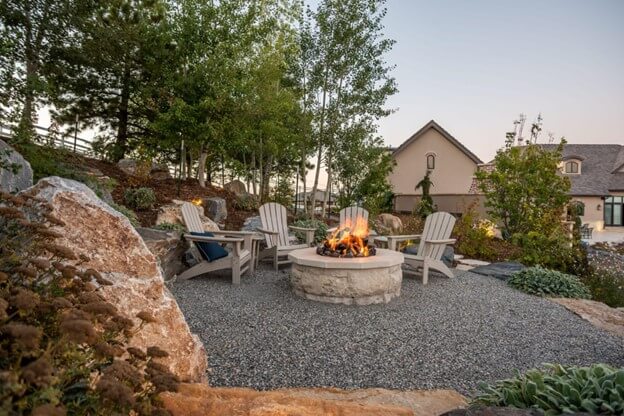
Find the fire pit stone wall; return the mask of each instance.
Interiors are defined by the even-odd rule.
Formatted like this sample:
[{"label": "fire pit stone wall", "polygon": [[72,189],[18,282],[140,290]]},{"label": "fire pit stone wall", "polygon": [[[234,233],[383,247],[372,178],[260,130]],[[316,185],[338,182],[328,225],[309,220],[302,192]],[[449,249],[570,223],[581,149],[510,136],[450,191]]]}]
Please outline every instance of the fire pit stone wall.
[{"label": "fire pit stone wall", "polygon": [[331,303],[338,303],[352,305],[365,305],[379,303],[387,303],[392,299],[399,296],[402,282],[402,271],[403,255],[398,252],[379,249],[376,256],[355,258],[350,259],[321,256],[317,255],[315,248],[294,250],[289,256],[293,263],[291,274],[291,283],[294,293],[309,300]]}]

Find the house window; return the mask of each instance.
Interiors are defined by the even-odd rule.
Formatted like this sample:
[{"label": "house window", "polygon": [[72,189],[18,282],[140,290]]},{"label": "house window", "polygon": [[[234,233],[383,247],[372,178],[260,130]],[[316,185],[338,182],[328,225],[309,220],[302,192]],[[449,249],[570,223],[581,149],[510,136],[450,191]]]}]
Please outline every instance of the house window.
[{"label": "house window", "polygon": [[570,161],[565,163],[565,173],[570,173],[574,174],[579,173],[579,163],[574,161]]},{"label": "house window", "polygon": [[428,170],[432,170],[435,169],[435,155],[431,154],[427,155],[427,168]]}]

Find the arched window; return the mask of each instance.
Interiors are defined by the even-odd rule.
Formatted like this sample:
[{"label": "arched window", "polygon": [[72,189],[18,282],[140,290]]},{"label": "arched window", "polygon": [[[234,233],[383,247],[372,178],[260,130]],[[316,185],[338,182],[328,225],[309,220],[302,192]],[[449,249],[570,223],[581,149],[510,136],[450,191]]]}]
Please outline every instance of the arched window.
[{"label": "arched window", "polygon": [[570,161],[565,163],[565,173],[571,173],[576,174],[574,173],[579,173],[579,163],[574,161]]},{"label": "arched window", "polygon": [[435,155],[431,154],[430,154],[426,156],[427,165],[427,169],[430,170],[436,169],[435,168]]}]

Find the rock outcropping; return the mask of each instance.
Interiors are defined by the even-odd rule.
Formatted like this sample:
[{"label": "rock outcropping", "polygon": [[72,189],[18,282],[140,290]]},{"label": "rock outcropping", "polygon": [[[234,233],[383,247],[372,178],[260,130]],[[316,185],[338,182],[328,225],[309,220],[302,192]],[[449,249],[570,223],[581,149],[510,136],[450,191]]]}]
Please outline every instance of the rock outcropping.
[{"label": "rock outcropping", "polygon": [[382,235],[397,235],[401,234],[403,230],[403,226],[402,222],[400,218],[391,214],[383,213],[378,216],[375,222],[375,228],[378,233]]},{"label": "rock outcropping", "polygon": [[161,267],[164,279],[169,280],[186,269],[186,267],[183,263],[184,254],[189,248],[189,243],[181,238],[181,233],[176,231],[167,231],[140,227],[136,229],[143,239],[149,249],[156,257]]},{"label": "rock outcropping", "polygon": [[180,386],[179,391],[175,393],[166,392],[160,395],[165,407],[174,416],[241,416],[245,415],[264,416],[306,416],[329,415],[352,416],[436,416],[453,409],[465,407],[467,403],[466,399],[457,392],[449,390],[409,391],[399,391],[379,389],[344,390],[331,388],[285,389],[264,392],[243,388],[214,388],[200,384],[185,384]]},{"label": "rock outcropping", "polygon": [[0,190],[7,192],[18,192],[27,188],[33,185],[33,172],[29,162],[24,159],[22,155],[2,140],[0,140]]},{"label": "rock outcropping", "polygon": [[66,224],[62,227],[56,227],[55,231],[62,235],[56,241],[70,250],[78,257],[82,256],[89,260],[75,265],[80,268],[95,270],[114,284],[100,288],[105,300],[116,306],[119,313],[133,320],[137,326],[142,322],[137,317],[138,312],[147,311],[155,318],[155,322],[146,323],[129,339],[130,345],[144,349],[149,346],[157,346],[170,353],[168,357],[158,359],[160,363],[165,365],[183,381],[204,381],[207,367],[206,353],[200,339],[191,332],[177,303],[165,286],[156,258],[126,218],[101,200],[82,183],[57,177],[49,177],[41,180],[33,187],[25,191],[49,202],[53,209],[51,214]]},{"label": "rock outcropping", "polygon": [[612,308],[605,304],[600,302],[584,299],[556,298],[551,298],[551,300],[563,306],[569,310],[595,326],[603,329],[613,334],[624,337],[624,310],[617,308]]}]

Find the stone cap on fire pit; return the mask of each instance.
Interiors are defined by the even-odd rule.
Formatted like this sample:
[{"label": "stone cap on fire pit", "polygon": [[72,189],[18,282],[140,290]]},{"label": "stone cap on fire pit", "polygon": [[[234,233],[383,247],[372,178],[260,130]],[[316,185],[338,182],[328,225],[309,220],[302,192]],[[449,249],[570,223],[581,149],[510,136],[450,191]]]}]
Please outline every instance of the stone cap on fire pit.
[{"label": "stone cap on fire pit", "polygon": [[289,253],[289,259],[294,263],[305,266],[327,269],[369,269],[390,267],[402,264],[404,260],[403,254],[399,252],[385,249],[377,249],[377,253],[375,256],[350,258],[322,256],[316,253],[316,247],[295,250]]}]

